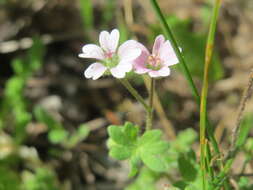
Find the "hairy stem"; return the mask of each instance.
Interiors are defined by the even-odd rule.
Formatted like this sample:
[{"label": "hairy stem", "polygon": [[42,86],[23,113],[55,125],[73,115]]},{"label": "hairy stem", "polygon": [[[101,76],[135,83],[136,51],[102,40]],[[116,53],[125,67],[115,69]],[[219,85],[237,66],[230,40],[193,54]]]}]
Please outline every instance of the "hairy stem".
[{"label": "hairy stem", "polygon": [[149,95],[149,109],[147,115],[148,113],[147,118],[146,127],[146,131],[151,129],[153,124],[153,100],[154,96],[155,84],[155,79],[151,78],[150,82]]},{"label": "hairy stem", "polygon": [[[154,90],[154,108],[160,120],[165,131],[165,132],[169,138],[169,139],[174,140],[176,137],[176,133],[174,128],[172,124],[168,119],[165,112],[164,108],[163,108],[158,96],[155,89]],[[150,85],[149,87],[150,81],[150,77],[143,75],[143,79],[146,87],[149,92],[150,89]]]},{"label": "hairy stem", "polygon": [[148,112],[150,109],[148,105],[145,101],[140,95],[129,82],[127,79],[120,79],[120,81],[126,88],[136,99],[138,101],[142,104],[146,111]]}]

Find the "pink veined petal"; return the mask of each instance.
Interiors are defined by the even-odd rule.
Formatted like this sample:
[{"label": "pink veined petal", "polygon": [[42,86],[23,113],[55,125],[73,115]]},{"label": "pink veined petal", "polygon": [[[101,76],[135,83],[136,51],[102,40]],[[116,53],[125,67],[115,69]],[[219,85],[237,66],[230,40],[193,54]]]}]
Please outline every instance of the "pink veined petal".
[{"label": "pink veined petal", "polygon": [[141,55],[142,51],[140,48],[140,47],[139,43],[134,40],[129,40],[125,42],[121,45],[120,46],[118,51],[118,55],[120,59],[121,60],[126,62],[128,61],[132,61],[139,57]]},{"label": "pink veined petal", "polygon": [[105,66],[100,63],[97,62],[92,64],[85,70],[84,74],[86,78],[93,78],[91,79],[95,80],[101,77],[107,69]]},{"label": "pink veined petal", "polygon": [[115,52],[118,46],[119,38],[120,38],[120,34],[118,30],[117,29],[113,29],[110,34],[110,42],[109,40],[110,50],[111,52]]},{"label": "pink veined petal", "polygon": [[110,33],[106,31],[102,31],[99,36],[99,41],[100,45],[106,52],[110,52],[111,53],[116,51],[118,45],[119,39],[119,31],[116,29],[115,29],[110,32],[112,33]]},{"label": "pink veined petal", "polygon": [[165,76],[169,76],[170,74],[170,68],[166,67],[164,67],[159,70],[158,71],[160,76],[165,77]]},{"label": "pink veined petal", "polygon": [[117,68],[126,72],[130,72],[131,71],[133,67],[133,63],[131,62],[120,61],[120,63],[116,66]]},{"label": "pink veined petal", "polygon": [[117,78],[124,78],[126,74],[126,70],[125,72],[122,68],[114,67],[115,68],[111,68],[110,71],[113,76]]},{"label": "pink veined petal", "polygon": [[100,60],[104,59],[104,54],[101,48],[98,46],[94,44],[88,44],[82,47],[82,53],[78,55],[80,56],[78,57],[85,58],[89,58],[100,59]]},{"label": "pink veined petal", "polygon": [[134,69],[135,73],[140,74],[144,74],[152,70],[149,69],[144,67],[140,67],[136,66],[138,67],[135,66],[135,71]]},{"label": "pink veined petal", "polygon": [[160,50],[160,49],[164,43],[165,41],[165,39],[163,35],[160,35],[156,37],[153,47],[152,54],[158,54]]},{"label": "pink veined petal", "polygon": [[103,32],[100,32],[99,39],[100,46],[103,47],[101,48],[107,52],[109,51],[109,43],[108,45],[110,36],[109,32],[105,31],[101,31]]},{"label": "pink veined petal", "polygon": [[120,61],[129,62],[129,61],[133,61],[138,58],[141,54],[142,53],[141,49],[130,49],[122,56],[120,56]]},{"label": "pink veined petal", "polygon": [[151,70],[149,69],[147,69],[146,66],[147,59],[150,54],[146,48],[146,47],[139,43],[139,47],[141,48],[142,52],[140,56],[136,59],[134,61],[133,65],[134,69],[137,74],[143,74]]},{"label": "pink veined petal", "polygon": [[179,61],[176,55],[174,56],[175,55],[170,55],[172,56],[168,59],[164,61],[164,66],[171,66],[176,64],[180,62]]},{"label": "pink veined petal", "polygon": [[[120,46],[118,50],[118,56],[121,58],[125,57],[124,58],[128,56],[130,50],[137,49],[141,49],[141,47],[142,49],[141,44],[134,40],[129,40],[125,42],[121,45]],[[145,48],[144,45],[143,48]],[[137,58],[136,56],[135,58]]]},{"label": "pink veined petal", "polygon": [[170,66],[178,63],[179,62],[177,57],[172,46],[171,47],[171,43],[167,40],[161,47],[159,52],[160,58],[164,63],[166,66]]},{"label": "pink veined petal", "polygon": [[156,71],[152,70],[148,72],[149,76],[154,78],[159,77],[160,77],[159,71]]}]

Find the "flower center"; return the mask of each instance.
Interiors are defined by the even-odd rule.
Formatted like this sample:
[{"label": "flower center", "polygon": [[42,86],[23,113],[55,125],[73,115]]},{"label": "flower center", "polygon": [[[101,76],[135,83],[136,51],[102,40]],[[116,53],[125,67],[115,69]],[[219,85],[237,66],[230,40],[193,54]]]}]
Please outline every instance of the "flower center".
[{"label": "flower center", "polygon": [[147,63],[146,65],[148,69],[154,70],[158,70],[160,69],[162,65],[162,61],[159,57],[158,55],[150,55],[147,59]]},{"label": "flower center", "polygon": [[105,55],[105,59],[103,60],[103,64],[108,68],[112,68],[118,65],[119,61],[119,58],[115,52],[106,52]]},{"label": "flower center", "polygon": [[113,52],[106,52],[105,55],[106,58],[108,59],[112,58],[115,53]]}]

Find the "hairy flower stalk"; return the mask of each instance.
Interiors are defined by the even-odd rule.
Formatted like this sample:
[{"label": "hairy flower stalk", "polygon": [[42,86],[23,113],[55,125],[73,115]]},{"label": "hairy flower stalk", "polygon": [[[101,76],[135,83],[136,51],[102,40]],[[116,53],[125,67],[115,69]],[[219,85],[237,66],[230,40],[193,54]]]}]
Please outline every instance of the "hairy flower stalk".
[{"label": "hairy flower stalk", "polygon": [[147,113],[146,130],[150,130],[152,128],[153,118],[153,101],[155,90],[155,78],[161,77],[165,77],[170,75],[170,70],[169,66],[171,66],[178,63],[179,62],[175,53],[169,41],[165,39],[163,35],[160,35],[156,37],[151,54],[147,49],[146,48],[146,47],[139,43],[138,45],[139,47],[142,51],[141,55],[134,61],[134,71],[138,74],[146,74],[146,73],[151,77],[149,90],[149,108],[147,111]]}]

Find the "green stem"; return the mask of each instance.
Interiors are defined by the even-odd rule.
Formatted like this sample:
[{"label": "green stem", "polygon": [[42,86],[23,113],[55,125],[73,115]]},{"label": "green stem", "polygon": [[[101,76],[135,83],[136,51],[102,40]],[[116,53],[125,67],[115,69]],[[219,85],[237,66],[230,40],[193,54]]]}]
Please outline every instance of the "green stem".
[{"label": "green stem", "polygon": [[204,73],[202,90],[201,92],[200,113],[200,133],[201,159],[201,167],[202,175],[203,189],[206,189],[205,185],[206,183],[206,178],[205,176],[207,172],[205,167],[206,153],[205,149],[206,147],[206,138],[207,118],[207,108],[206,110],[207,104],[208,85],[209,83],[209,68],[210,68],[213,51],[214,42],[218,16],[220,5],[221,4],[220,0],[216,0],[212,15],[209,32],[206,46],[205,59]]},{"label": "green stem", "polygon": [[[165,31],[165,34],[168,39],[170,39],[172,46],[181,64],[180,65],[186,78],[188,82],[191,89],[192,93],[195,98],[197,103],[200,105],[200,97],[196,87],[194,83],[188,68],[185,62],[184,58],[179,49],[176,41],[165,19],[156,1],[157,0],[150,0],[152,6],[153,6],[155,13],[156,11],[157,16],[163,27]],[[209,122],[207,120],[207,131],[209,139],[213,146],[214,150],[216,154],[220,155],[220,151],[218,145],[218,144],[214,136],[213,130]]]},{"label": "green stem", "polygon": [[149,107],[145,101],[133,87],[129,82],[128,80],[124,78],[125,79],[120,79],[120,81],[126,88],[137,100],[138,101],[141,103],[147,112],[150,110]]},{"label": "green stem", "polygon": [[151,129],[153,124],[153,101],[154,97],[155,83],[155,79],[153,78],[151,78],[150,82],[149,97],[149,109],[147,113],[148,114],[147,117],[146,127],[146,131]]}]

